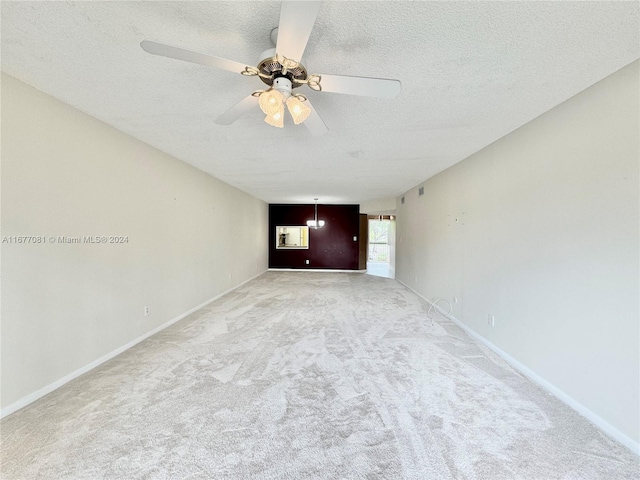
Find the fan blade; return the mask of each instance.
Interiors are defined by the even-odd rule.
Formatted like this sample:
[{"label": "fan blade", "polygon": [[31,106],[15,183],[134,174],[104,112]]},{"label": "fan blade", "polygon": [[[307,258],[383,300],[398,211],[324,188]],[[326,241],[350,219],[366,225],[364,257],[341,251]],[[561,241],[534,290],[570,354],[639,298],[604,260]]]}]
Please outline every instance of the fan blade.
[{"label": "fan blade", "polygon": [[233,72],[240,73],[245,70],[246,65],[235,61],[225,59],[172,46],[151,41],[145,40],[139,45],[147,52],[156,55],[163,56],[180,60],[214,67]]},{"label": "fan blade", "polygon": [[307,1],[303,0],[293,1],[282,1],[278,31],[278,35],[276,47],[276,52],[288,58],[299,62],[302,57],[321,5],[321,1]]},{"label": "fan blade", "polygon": [[254,97],[253,95],[249,95],[234,105],[215,119],[215,124],[225,125],[229,125],[258,105],[258,97]]},{"label": "fan blade", "polygon": [[313,136],[320,136],[328,132],[328,128],[327,127],[321,118],[313,107],[310,101],[307,99],[305,103],[311,110],[309,117],[303,122],[304,124]]},{"label": "fan blade", "polygon": [[356,95],[383,98],[394,98],[401,92],[401,82],[398,80],[351,76],[329,75],[318,75],[321,77],[320,84],[322,92],[327,92]]}]

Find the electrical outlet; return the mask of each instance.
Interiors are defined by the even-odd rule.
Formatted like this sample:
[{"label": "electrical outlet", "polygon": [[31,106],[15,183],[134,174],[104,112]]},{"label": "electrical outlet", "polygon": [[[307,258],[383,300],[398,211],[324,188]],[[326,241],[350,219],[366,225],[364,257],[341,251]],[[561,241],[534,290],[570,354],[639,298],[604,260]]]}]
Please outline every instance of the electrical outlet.
[{"label": "electrical outlet", "polygon": [[310,262],[307,258],[305,261],[306,266],[307,264],[308,266]]},{"label": "electrical outlet", "polygon": [[492,314],[488,314],[488,324],[493,327],[495,326],[495,316]]},{"label": "electrical outlet", "polygon": [[150,313],[150,307],[148,306],[144,306],[144,316],[148,316]]}]

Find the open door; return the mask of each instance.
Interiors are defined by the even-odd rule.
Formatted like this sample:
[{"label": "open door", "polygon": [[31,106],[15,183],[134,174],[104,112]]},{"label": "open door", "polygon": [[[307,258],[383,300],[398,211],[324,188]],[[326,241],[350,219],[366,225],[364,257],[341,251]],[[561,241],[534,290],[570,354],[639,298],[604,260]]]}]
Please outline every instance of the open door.
[{"label": "open door", "polygon": [[395,278],[395,215],[368,215],[368,224],[367,228],[368,232],[367,253],[367,273],[373,275],[391,278]]},{"label": "open door", "polygon": [[366,270],[367,266],[368,244],[368,216],[365,214],[359,214],[359,255],[358,270]]}]

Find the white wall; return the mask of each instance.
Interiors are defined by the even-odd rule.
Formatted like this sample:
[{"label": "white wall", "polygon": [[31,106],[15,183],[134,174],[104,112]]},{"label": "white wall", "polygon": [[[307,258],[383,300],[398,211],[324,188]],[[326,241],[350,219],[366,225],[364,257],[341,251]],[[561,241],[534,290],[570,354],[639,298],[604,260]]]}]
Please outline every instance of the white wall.
[{"label": "white wall", "polygon": [[[556,389],[617,438],[637,450],[640,438],[639,275],[639,62],[635,62],[451,168],[406,193],[404,205],[397,201],[397,278],[426,298],[459,298],[453,312],[465,325]],[[488,326],[487,314],[495,314],[495,327]],[[418,196],[418,187],[424,186],[424,196]]]},{"label": "white wall", "polygon": [[359,213],[363,214],[369,214],[382,215],[395,214],[396,204],[396,200],[393,196],[388,198],[382,198],[368,201],[360,203]]},{"label": "white wall", "polygon": [[[24,244],[2,244],[2,405],[5,414],[72,373],[267,269],[268,206],[263,202],[217,180],[4,74],[2,81],[2,236],[27,235],[50,237],[67,236],[120,235],[129,237],[126,244]],[[143,306],[150,305],[150,315],[145,317]]]}]

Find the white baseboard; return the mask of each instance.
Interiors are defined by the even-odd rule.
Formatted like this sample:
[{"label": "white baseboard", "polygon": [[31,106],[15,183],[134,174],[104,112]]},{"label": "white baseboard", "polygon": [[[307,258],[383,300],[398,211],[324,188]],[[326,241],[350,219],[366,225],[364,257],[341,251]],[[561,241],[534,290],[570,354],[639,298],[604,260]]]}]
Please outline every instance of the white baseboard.
[{"label": "white baseboard", "polygon": [[268,271],[276,271],[299,272],[309,272],[332,273],[365,273],[367,270],[356,270],[334,269],[319,269],[285,268],[269,268]]},{"label": "white baseboard", "polygon": [[126,344],[106,354],[50,384],[25,396],[13,403],[2,409],[0,413],[0,418],[3,418],[28,405],[57,389],[70,381],[91,370],[111,359],[127,350],[151,336],[163,330],[198,310],[263,274],[264,271],[235,286],[209,299],[150,331]]},{"label": "white baseboard", "polygon": [[[482,343],[524,375],[566,404],[591,422],[608,435],[628,448],[637,455],[640,455],[640,444],[625,434],[585,406],[545,379],[525,365],[480,335],[461,321],[452,315],[445,312],[436,305],[434,307],[445,317],[451,320],[471,336]],[[431,301],[405,283],[396,279],[401,284],[410,290],[431,305]]]}]

